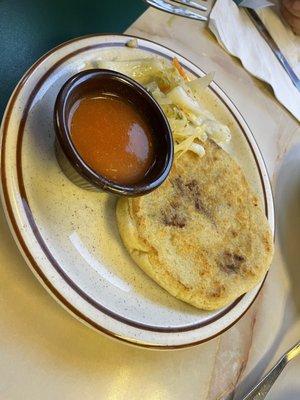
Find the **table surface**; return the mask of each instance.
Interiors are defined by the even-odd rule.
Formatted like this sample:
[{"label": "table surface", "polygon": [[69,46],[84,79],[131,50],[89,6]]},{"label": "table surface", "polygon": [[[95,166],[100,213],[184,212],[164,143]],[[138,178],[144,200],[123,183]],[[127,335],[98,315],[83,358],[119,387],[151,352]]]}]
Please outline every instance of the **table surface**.
[{"label": "table surface", "polygon": [[[268,87],[251,77],[236,60],[229,56],[219,45],[203,24],[169,16],[154,10],[148,10],[126,31],[161,43],[181,53],[206,71],[215,71],[215,80],[238,106],[250,127],[264,156],[273,187],[277,212],[276,250],[273,264],[261,294],[248,312],[236,325],[219,337],[198,347],[178,351],[162,352],[139,349],[102,336],[83,325],[72,317],[52,299],[33,276],[18,251],[8,229],[2,209],[0,216],[0,400],[79,399],[97,399],[194,400],[238,399],[300,335],[300,295],[296,284],[300,279],[298,264],[300,257],[299,239],[300,235],[300,184],[298,171],[300,167],[300,126],[274,98]],[[7,49],[1,63],[1,100],[3,105],[16,81],[28,66],[45,51],[57,43],[80,34],[110,30],[121,31],[144,8],[139,2],[110,2],[111,7],[121,7],[113,16],[102,2],[89,2],[85,8],[80,1],[72,1],[72,16],[67,21],[61,14],[71,2],[57,1],[41,6],[41,1],[0,1],[0,28],[9,36],[0,45]],[[299,400],[300,395],[300,358],[290,363],[270,393],[269,399]],[[12,69],[7,75],[3,74],[9,65]],[[82,17],[87,7],[89,17]],[[102,15],[111,16],[110,22]]]}]

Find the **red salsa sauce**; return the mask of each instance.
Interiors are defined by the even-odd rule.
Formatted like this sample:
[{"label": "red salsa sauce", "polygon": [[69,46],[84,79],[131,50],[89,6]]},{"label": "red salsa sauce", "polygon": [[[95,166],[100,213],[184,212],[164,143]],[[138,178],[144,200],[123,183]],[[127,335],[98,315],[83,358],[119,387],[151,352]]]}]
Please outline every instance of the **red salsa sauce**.
[{"label": "red salsa sauce", "polygon": [[153,136],[151,128],[133,105],[119,98],[111,97],[98,97],[92,94],[79,100],[74,105],[70,114],[69,127],[72,141],[78,152],[87,165],[97,173],[115,182],[122,184],[133,184],[142,180],[152,166],[154,161]]}]

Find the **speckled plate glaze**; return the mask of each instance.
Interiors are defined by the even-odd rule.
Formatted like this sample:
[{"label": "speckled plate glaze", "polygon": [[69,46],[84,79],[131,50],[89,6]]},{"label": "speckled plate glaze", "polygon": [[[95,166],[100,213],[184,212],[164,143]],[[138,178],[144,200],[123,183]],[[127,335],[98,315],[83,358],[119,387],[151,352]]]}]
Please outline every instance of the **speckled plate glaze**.
[{"label": "speckled plate glaze", "polygon": [[[193,76],[203,76],[203,71],[184,58],[170,50],[150,41],[138,39],[138,49],[124,47],[130,37],[122,35],[94,35],[73,40],[55,48],[35,63],[20,81],[9,102],[2,123],[1,174],[2,180],[2,200],[12,233],[27,263],[43,285],[63,306],[79,319],[96,330],[125,341],[147,347],[163,349],[185,347],[211,339],[232,325],[245,313],[259,292],[261,284],[225,308],[214,312],[204,312],[175,299],[145,275],[131,259],[120,240],[115,219],[115,198],[109,195],[89,192],[78,188],[65,178],[56,161],[54,151],[53,107],[56,96],[63,83],[76,72],[96,66],[99,59],[161,57],[169,59],[176,56],[187,71]],[[229,125],[234,136],[227,149],[241,165],[266,211],[272,230],[274,230],[274,213],[271,189],[263,160],[247,124],[231,101],[217,85],[213,83],[203,102],[218,118]]]}]

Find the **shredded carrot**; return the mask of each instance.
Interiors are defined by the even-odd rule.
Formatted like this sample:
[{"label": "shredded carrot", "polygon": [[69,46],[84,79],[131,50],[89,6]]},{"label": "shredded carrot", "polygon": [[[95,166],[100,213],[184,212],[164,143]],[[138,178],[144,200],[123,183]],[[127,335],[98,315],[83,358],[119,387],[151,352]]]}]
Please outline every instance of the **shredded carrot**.
[{"label": "shredded carrot", "polygon": [[159,85],[159,89],[164,93],[166,93],[171,89],[170,85],[162,83]]},{"label": "shredded carrot", "polygon": [[186,73],[180,64],[177,58],[175,58],[177,57],[173,58],[172,62],[173,66],[177,69],[180,75],[187,81],[189,81],[190,80]]}]

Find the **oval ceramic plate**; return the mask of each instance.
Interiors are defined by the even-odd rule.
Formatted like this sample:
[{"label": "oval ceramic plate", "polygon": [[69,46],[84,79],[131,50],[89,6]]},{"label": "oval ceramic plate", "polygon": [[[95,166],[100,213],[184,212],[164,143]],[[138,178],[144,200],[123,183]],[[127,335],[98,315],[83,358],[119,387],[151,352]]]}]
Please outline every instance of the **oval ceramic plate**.
[{"label": "oval ceramic plate", "polygon": [[[54,153],[53,107],[58,91],[66,80],[78,71],[97,66],[97,60],[130,59],[150,57],[159,57],[170,59],[176,56],[188,73],[194,76],[202,76],[204,72],[184,58],[170,50],[150,41],[138,39],[138,48],[134,49],[124,46],[130,37],[119,35],[95,35],[70,41],[56,48],[37,61],[22,79],[16,88],[7,107],[2,124],[1,172],[2,176],[2,198],[8,221],[16,241],[24,257],[34,273],[53,296],[79,319],[97,330],[128,342],[150,347],[165,348],[183,347],[211,339],[235,323],[247,310],[259,292],[261,284],[225,308],[214,312],[204,312],[175,299],[144,274],[129,256],[120,239],[115,220],[115,198],[109,195],[89,192],[78,188],[65,178],[58,166]],[[250,131],[236,107],[216,84],[212,83],[203,100],[219,119],[231,127],[233,138],[227,149],[238,161],[261,201],[273,231],[274,219],[272,196],[269,182],[262,158]]]}]

